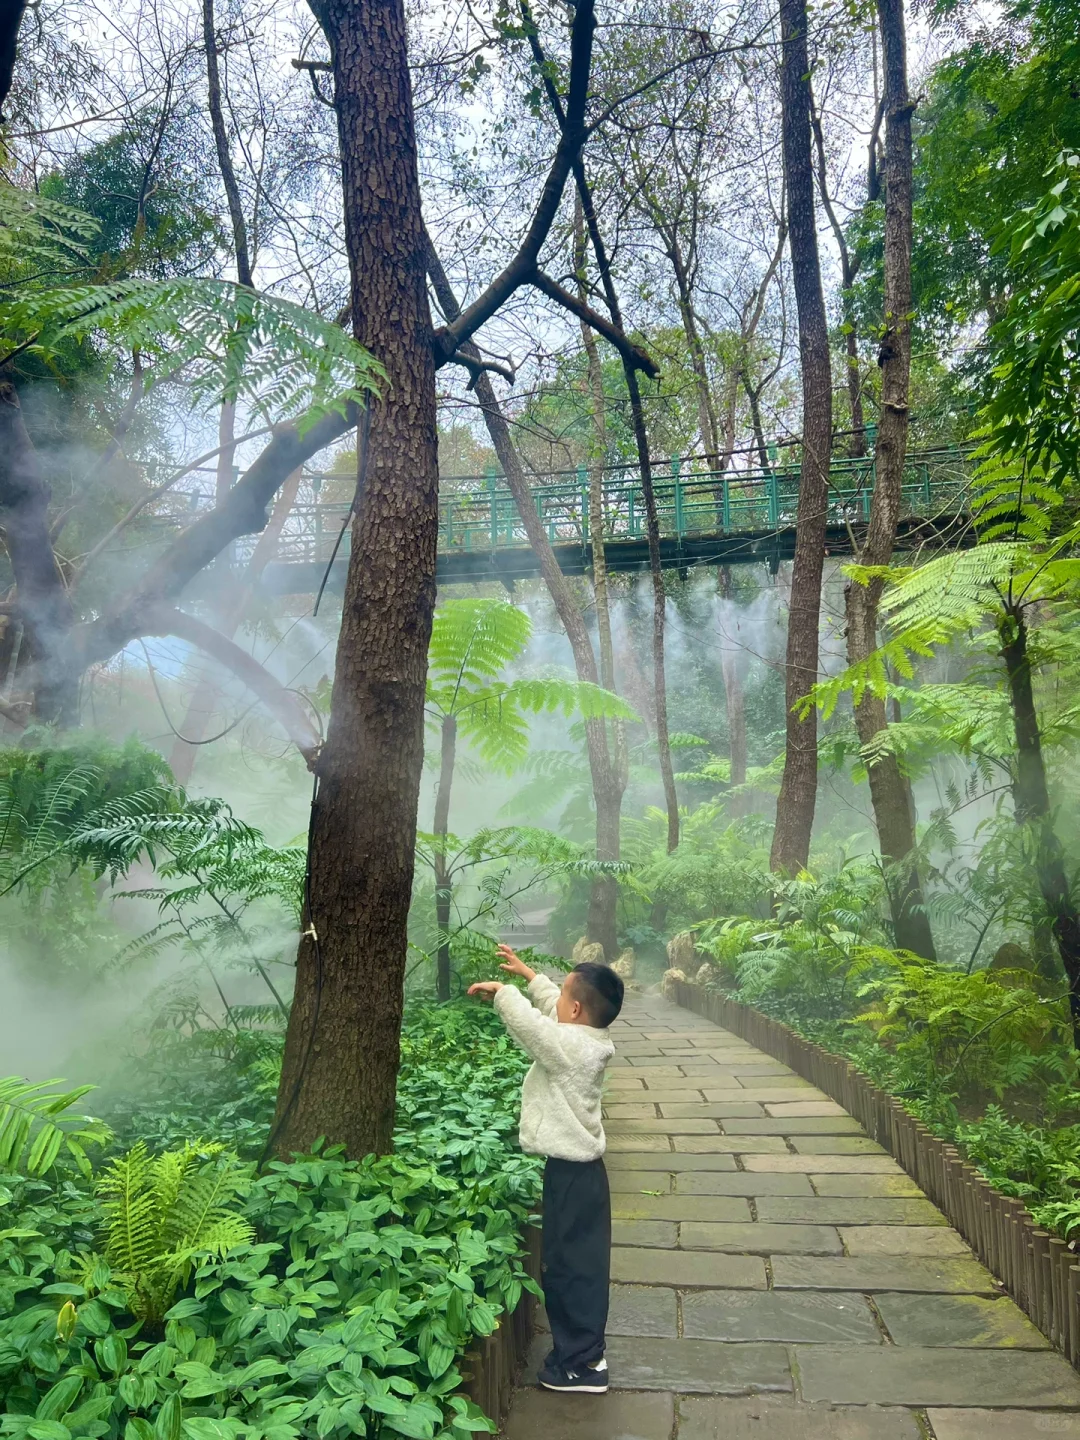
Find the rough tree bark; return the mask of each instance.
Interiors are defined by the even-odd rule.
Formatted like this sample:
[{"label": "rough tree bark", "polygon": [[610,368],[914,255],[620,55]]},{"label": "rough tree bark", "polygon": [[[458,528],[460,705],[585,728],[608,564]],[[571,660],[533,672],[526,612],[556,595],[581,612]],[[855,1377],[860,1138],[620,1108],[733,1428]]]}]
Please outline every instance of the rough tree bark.
[{"label": "rough tree bark", "polygon": [[[908,432],[911,347],[912,162],[911,101],[908,93],[903,0],[877,0],[883,48],[886,138],[885,145],[884,330],[879,356],[882,378],[882,406],[876,450],[875,480],[866,540],[855,560],[864,566],[887,566],[892,558],[900,509]],[[909,784],[894,753],[872,759],[872,748],[888,726],[884,698],[867,690],[854,708],[857,732],[866,762],[871,799],[886,876],[896,944],[928,958],[937,958],[917,864],[913,805]],[[877,647],[877,621],[883,582],[875,579],[869,585],[849,584],[846,594],[847,648],[849,663],[863,662]]]},{"label": "rough tree bark", "polygon": [[1017,768],[1013,786],[1014,810],[1017,823],[1031,825],[1035,844],[1035,873],[1068,982],[1074,1045],[1080,1050],[1080,918],[1065,865],[1064,851],[1054,824],[1034,697],[1026,620],[1021,607],[1009,607],[999,626],[1000,652],[1005,663],[1017,746]]},{"label": "rough tree bark", "polygon": [[[325,1135],[354,1154],[391,1150],[419,785],[422,771],[426,666],[434,605],[438,514],[435,374],[533,273],[585,131],[584,119],[595,21],[591,0],[577,4],[571,20],[568,122],[518,254],[464,312],[437,332],[432,328],[426,290],[427,242],[423,227],[403,0],[357,5],[351,0],[312,0],[316,15],[329,41],[342,164],[345,231],[351,276],[351,310],[356,338],[385,365],[389,379],[358,461],[366,478],[358,496],[338,649],[332,710],[309,831],[309,881],[278,1103],[269,1148],[285,1154]],[[469,369],[484,373],[470,356]]]},{"label": "rough tree bark", "polygon": [[324,0],[315,11],[330,43],[337,110],[355,337],[383,362],[390,379],[371,419],[363,493],[358,496],[327,736],[318,767],[318,793],[312,808],[304,923],[273,1135],[276,1152],[287,1155],[323,1134],[355,1155],[392,1148],[408,910],[413,876],[417,803],[422,766],[426,667],[435,596],[438,497],[433,334],[426,293],[425,249],[403,3],[356,5],[346,0]]},{"label": "rough tree bark", "polygon": [[[475,389],[484,420],[531,546],[537,556],[543,578],[570,643],[578,679],[595,684],[602,683],[591,639],[571,588],[561,570],[540,516],[488,372],[479,372]],[[596,859],[616,861],[620,858],[620,817],[623,788],[611,753],[604,721],[593,719],[585,722],[586,745],[596,812]],[[603,945],[606,957],[613,959],[618,952],[616,904],[618,887],[613,877],[600,877],[592,883],[586,928],[589,940]],[[447,320],[452,322],[459,312],[458,303],[437,255],[429,241],[428,266],[437,301]],[[476,360],[481,353],[472,347]]]},{"label": "rough tree bark", "polygon": [[812,705],[801,716],[798,709],[818,678],[820,614],[832,433],[832,401],[830,355],[815,220],[806,0],[779,0],[783,51],[781,67],[782,136],[792,274],[796,298],[802,367],[803,443],[786,659],[786,753],[771,854],[772,870],[792,874],[807,866],[817,791],[817,716]]}]

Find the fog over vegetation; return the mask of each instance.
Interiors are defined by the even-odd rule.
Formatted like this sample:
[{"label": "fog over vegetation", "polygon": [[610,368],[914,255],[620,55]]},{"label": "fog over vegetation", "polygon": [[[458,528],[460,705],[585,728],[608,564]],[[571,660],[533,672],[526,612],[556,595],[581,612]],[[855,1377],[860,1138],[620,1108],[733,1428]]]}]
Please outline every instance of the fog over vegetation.
[{"label": "fog over vegetation", "polygon": [[459,1436],[491,1425],[458,1391],[460,1354],[522,1293],[521,1233],[538,1173],[515,1145],[518,1054],[463,996],[505,939],[552,971],[584,956],[615,965],[632,989],[685,980],[738,996],[851,1059],[1063,1238],[1080,1226],[1080,788],[1077,784],[1080,544],[1080,4],[1075,0],[700,0],[446,5],[346,0],[41,0],[0,15],[0,1072],[0,1391],[18,1440]]}]

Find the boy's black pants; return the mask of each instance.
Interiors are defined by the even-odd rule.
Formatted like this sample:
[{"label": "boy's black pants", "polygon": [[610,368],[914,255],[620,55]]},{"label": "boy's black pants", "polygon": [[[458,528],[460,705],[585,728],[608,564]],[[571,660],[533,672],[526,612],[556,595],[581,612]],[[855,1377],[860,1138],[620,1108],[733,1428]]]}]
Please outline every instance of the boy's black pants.
[{"label": "boy's black pants", "polygon": [[580,1162],[548,1157],[544,1170],[542,1240],[542,1281],[553,1346],[546,1363],[575,1371],[603,1357],[605,1349],[605,1329],[608,1315],[611,1226],[609,1186],[602,1159]]}]

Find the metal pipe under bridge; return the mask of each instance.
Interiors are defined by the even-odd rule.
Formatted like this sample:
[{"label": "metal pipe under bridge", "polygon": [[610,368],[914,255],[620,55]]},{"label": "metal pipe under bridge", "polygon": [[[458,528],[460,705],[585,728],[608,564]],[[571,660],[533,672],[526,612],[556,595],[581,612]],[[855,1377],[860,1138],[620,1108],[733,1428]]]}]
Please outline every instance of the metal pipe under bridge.
[{"label": "metal pipe under bridge", "polygon": [[[798,465],[720,473],[675,457],[653,473],[663,567],[683,570],[702,565],[769,564],[773,569],[793,556],[799,481]],[[539,576],[540,569],[511,493],[495,471],[479,477],[442,477],[437,577],[441,586],[499,581],[511,589],[515,581]],[[896,547],[900,550],[966,545],[969,528],[965,523],[971,472],[969,452],[953,446],[908,453]],[[278,557],[264,572],[260,588],[273,595],[317,592],[349,512],[349,504],[314,503],[294,507],[279,542]],[[591,569],[593,540],[589,525],[589,472],[584,466],[542,477],[530,494],[564,574],[584,574]],[[642,487],[637,467],[606,468],[603,478],[604,543],[608,569],[614,571],[646,571],[649,561]],[[850,555],[865,533],[874,481],[874,458],[833,460],[825,553]],[[347,566],[349,536],[347,528],[327,581],[327,591],[341,593]]]}]

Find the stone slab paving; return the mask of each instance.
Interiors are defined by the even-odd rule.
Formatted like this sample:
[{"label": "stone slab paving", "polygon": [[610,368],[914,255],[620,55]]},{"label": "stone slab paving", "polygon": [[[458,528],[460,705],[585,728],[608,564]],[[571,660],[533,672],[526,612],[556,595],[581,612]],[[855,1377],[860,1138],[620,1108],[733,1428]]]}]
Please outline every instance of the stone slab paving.
[{"label": "stone slab paving", "polygon": [[1080,1437],[1080,1414],[1062,1412],[1054,1413],[1009,1410],[995,1411],[976,1409],[934,1410],[928,1413],[936,1440],[1053,1440],[1057,1437]]},{"label": "stone slab paving", "polygon": [[[614,1220],[608,1357],[613,1388],[606,1397],[556,1396],[536,1389],[528,1372],[505,1427],[505,1440],[1042,1440],[1080,1435],[1080,1378],[1018,1309],[913,1181],[835,1102],[783,1065],[705,1020],[650,994],[631,996],[614,1031],[618,1052],[607,1086],[608,1167]],[[540,1333],[530,1359],[538,1364],[550,1341]]]}]

